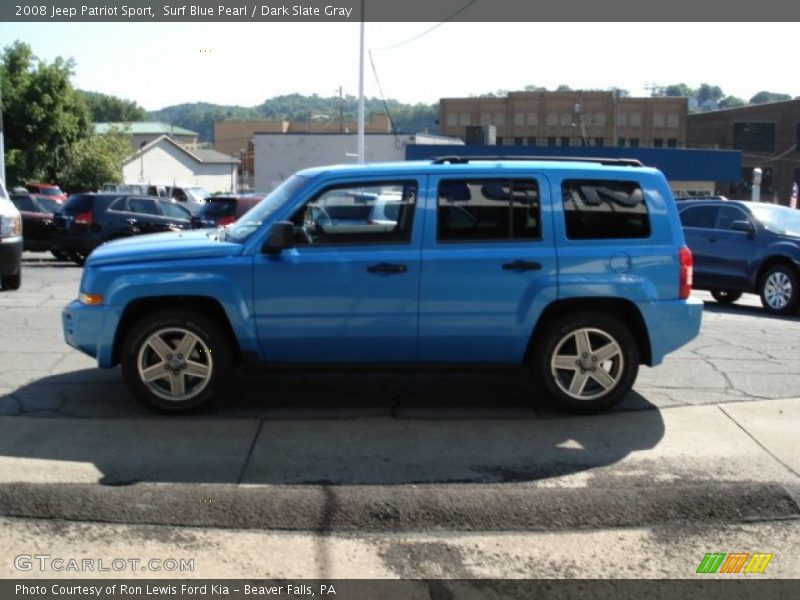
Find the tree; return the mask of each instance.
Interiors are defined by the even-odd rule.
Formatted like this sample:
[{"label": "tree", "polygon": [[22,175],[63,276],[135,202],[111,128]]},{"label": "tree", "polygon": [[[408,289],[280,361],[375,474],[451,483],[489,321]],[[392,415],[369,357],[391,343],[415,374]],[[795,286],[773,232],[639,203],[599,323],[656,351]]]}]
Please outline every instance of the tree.
[{"label": "tree", "polygon": [[761,91],[754,95],[750,100],[750,104],[762,104],[772,102],[784,101],[793,99],[790,95],[781,93],[776,93],[765,91]]},{"label": "tree", "polygon": [[77,92],[83,96],[89,108],[93,122],[122,122],[145,121],[147,118],[147,112],[134,101],[127,100],[114,96],[96,92],[84,91]]},{"label": "tree", "polygon": [[85,138],[72,145],[66,157],[66,163],[61,173],[60,182],[64,188],[72,192],[100,189],[103,183],[109,182],[113,183],[122,182],[122,162],[131,152],[129,137],[122,132],[112,129],[110,132]]},{"label": "tree", "polygon": [[70,82],[74,64],[59,57],[50,65],[38,60],[27,44],[18,41],[3,50],[0,66],[0,84],[2,88],[7,177],[10,185],[17,185],[29,180],[56,181],[60,170],[64,165],[66,155],[71,145],[90,134],[90,115],[84,99],[74,91]]},{"label": "tree", "polygon": [[721,109],[734,108],[744,106],[747,104],[743,99],[729,95],[719,101],[718,106]]}]

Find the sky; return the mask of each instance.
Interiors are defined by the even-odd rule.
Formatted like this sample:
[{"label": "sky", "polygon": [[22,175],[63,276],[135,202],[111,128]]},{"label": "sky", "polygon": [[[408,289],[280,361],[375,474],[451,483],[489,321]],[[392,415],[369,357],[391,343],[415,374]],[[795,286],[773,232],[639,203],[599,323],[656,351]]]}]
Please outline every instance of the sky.
[{"label": "sky", "polygon": [[[366,23],[365,46],[372,54],[377,80],[367,55],[365,62],[365,96],[383,96],[407,103],[436,103],[440,98],[477,95],[502,89],[513,91],[532,84],[552,89],[564,83],[575,89],[625,88],[634,96],[650,96],[647,86],[681,83],[696,87],[705,82],[722,87],[723,93],[747,100],[761,90],[800,96],[800,80],[785,61],[797,54],[797,23],[446,23]],[[50,63],[56,56],[75,59],[75,87],[122,97],[151,110],[182,103],[201,102],[255,106],[274,96],[294,93],[333,96],[342,88],[345,95],[358,96],[359,54],[359,23],[10,23],[0,23],[0,48],[18,40],[28,43],[37,57]]]}]

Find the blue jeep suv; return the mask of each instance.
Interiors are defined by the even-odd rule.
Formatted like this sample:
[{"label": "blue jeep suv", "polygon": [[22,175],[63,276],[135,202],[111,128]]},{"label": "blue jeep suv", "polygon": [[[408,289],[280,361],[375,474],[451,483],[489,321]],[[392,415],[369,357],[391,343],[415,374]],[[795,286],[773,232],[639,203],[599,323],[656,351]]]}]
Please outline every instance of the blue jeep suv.
[{"label": "blue jeep suv", "polygon": [[543,394],[566,410],[589,413],[604,410],[619,402],[632,388],[640,364],[653,365],[698,334],[703,304],[691,298],[692,258],[684,240],[674,200],[662,173],[629,160],[494,160],[452,157],[430,161],[309,168],[290,177],[234,224],[222,228],[148,235],[103,244],[87,258],[78,297],[62,311],[66,342],[97,359],[100,368],[122,364],[123,377],[134,396],[156,410],[175,413],[194,409],[225,393],[233,368],[240,365],[375,367],[409,366],[528,367]]}]

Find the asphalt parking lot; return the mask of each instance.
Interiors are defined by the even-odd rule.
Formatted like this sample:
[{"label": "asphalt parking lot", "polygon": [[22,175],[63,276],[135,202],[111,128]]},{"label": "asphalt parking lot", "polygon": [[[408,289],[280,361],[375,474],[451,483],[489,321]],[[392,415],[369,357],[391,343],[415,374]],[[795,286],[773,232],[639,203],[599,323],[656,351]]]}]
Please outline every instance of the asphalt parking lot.
[{"label": "asphalt parking lot", "polygon": [[[642,368],[633,393],[609,415],[576,418],[558,414],[540,402],[526,380],[479,373],[395,374],[299,373],[235,378],[231,401],[197,416],[173,418],[152,414],[127,395],[118,369],[103,370],[62,341],[59,310],[77,294],[81,268],[26,252],[21,290],[0,294],[0,476],[0,577],[20,576],[7,559],[22,547],[42,551],[122,553],[148,540],[151,550],[195,557],[206,565],[197,577],[279,576],[372,577],[689,577],[709,546],[732,552],[754,545],[777,556],[769,575],[798,578],[800,458],[794,439],[800,423],[797,358],[800,351],[800,316],[777,318],[764,313],[754,295],[729,308],[707,299],[701,335],[655,369]],[[261,565],[240,548],[280,548],[280,558]],[[587,544],[593,548],[593,565],[575,558]],[[209,547],[227,560],[211,560]],[[631,551],[637,555],[635,570],[629,565]]]}]

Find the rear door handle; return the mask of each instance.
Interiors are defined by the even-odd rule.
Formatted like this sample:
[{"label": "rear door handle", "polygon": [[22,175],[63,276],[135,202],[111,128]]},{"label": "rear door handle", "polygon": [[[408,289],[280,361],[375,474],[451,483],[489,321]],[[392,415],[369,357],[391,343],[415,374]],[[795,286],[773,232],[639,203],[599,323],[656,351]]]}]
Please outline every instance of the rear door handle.
[{"label": "rear door handle", "polygon": [[367,270],[370,273],[377,273],[394,274],[405,273],[408,269],[406,265],[402,264],[381,263],[377,263],[368,267]]},{"label": "rear door handle", "polygon": [[539,270],[542,268],[542,264],[538,262],[529,261],[516,260],[510,263],[506,263],[502,265],[502,270],[519,271],[530,271]]}]

